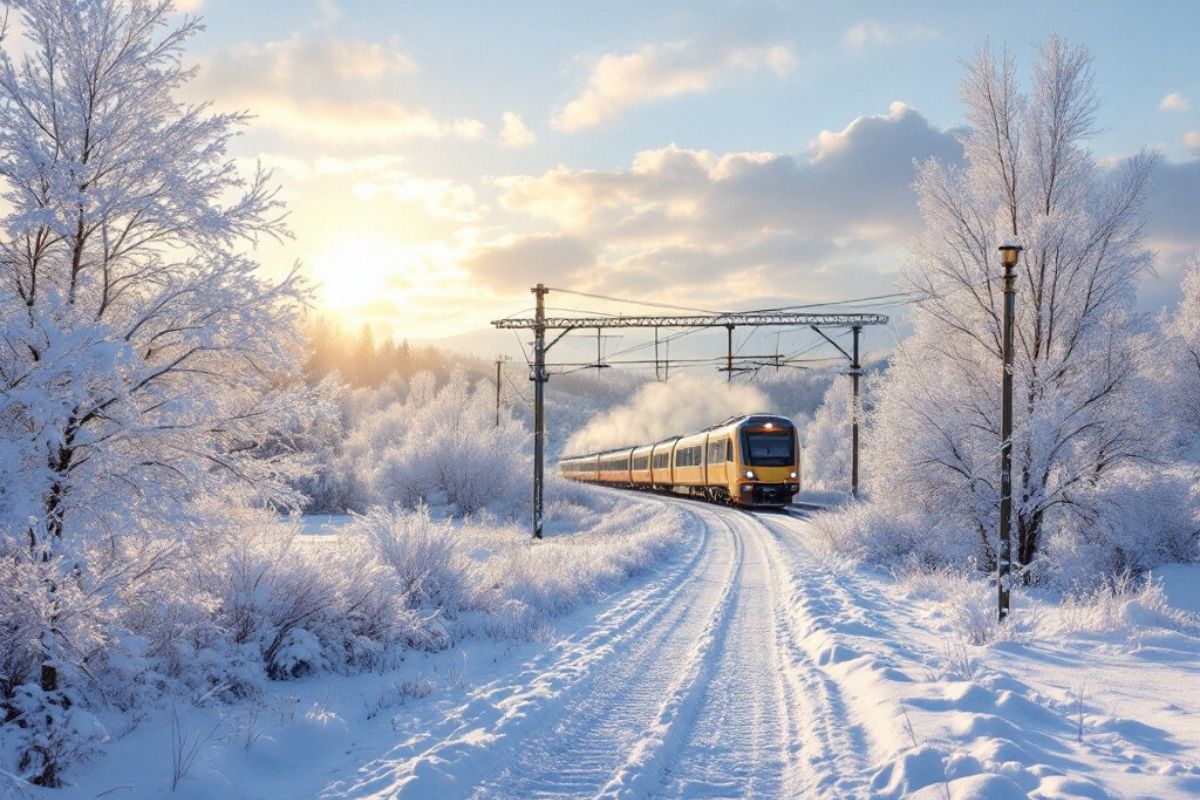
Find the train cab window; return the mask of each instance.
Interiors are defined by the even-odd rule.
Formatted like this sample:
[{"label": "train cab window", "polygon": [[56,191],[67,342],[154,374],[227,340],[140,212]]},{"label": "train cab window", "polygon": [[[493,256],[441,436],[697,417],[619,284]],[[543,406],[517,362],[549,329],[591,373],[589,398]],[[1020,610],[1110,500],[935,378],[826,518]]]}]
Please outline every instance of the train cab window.
[{"label": "train cab window", "polygon": [[743,432],[743,447],[746,464],[754,466],[786,466],[794,463],[795,443],[794,430],[789,427],[772,430],[748,430]]},{"label": "train cab window", "polygon": [[733,448],[732,439],[725,441],[726,448],[725,449],[725,462],[734,462]]}]

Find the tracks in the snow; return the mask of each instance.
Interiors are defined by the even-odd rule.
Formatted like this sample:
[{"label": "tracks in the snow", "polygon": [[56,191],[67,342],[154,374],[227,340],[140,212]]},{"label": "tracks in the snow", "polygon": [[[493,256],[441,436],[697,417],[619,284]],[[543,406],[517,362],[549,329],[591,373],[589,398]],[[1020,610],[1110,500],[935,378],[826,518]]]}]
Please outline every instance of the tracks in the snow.
[{"label": "tracks in the snow", "polygon": [[514,675],[478,689],[436,724],[361,771],[355,781],[330,787],[329,796],[476,797],[852,797],[865,795],[866,747],[836,682],[804,639],[843,599],[795,539],[803,533],[803,522],[784,515],[760,515],[663,498],[660,502],[680,505],[693,521],[695,546],[655,579],[617,596],[591,624],[553,645]]}]

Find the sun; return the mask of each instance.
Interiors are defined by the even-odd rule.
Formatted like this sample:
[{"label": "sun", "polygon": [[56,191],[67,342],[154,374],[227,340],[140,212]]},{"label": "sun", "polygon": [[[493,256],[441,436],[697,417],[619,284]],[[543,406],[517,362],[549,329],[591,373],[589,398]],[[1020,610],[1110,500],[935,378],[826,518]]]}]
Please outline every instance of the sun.
[{"label": "sun", "polygon": [[397,245],[386,238],[371,233],[340,238],[324,248],[313,260],[313,273],[317,286],[318,304],[331,314],[351,318],[366,315],[365,311],[388,294],[389,276],[396,266]]},{"label": "sun", "polygon": [[317,284],[317,304],[321,310],[348,325],[376,324],[416,336],[439,336],[454,332],[463,324],[453,322],[454,310],[469,306],[470,282],[453,246],[443,241],[405,242],[374,233],[340,236],[320,251],[313,259],[311,273]]}]

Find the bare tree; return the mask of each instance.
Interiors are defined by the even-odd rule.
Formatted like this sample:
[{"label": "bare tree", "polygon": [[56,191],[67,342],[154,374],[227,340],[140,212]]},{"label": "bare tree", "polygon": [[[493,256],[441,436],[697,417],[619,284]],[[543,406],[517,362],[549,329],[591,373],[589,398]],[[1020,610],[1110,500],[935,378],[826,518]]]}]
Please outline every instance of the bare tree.
[{"label": "bare tree", "polygon": [[967,109],[968,127],[964,137],[965,168],[930,162],[920,165],[916,187],[925,224],[904,281],[919,298],[914,311],[915,334],[900,347],[878,405],[873,472],[885,495],[957,518],[976,531],[982,560],[992,561],[997,516],[1002,299],[997,247],[1008,239],[1025,246],[1018,278],[1015,367],[1014,500],[1019,565],[1029,566],[1038,555],[1048,520],[1056,514],[1099,515],[1080,491],[1116,465],[1150,455],[1152,443],[1137,421],[1138,343],[1133,305],[1135,278],[1151,264],[1142,244],[1142,207],[1153,157],[1139,154],[1109,171],[1099,168],[1084,145],[1095,128],[1097,107],[1087,52],[1053,36],[1042,46],[1028,95],[1019,90],[1012,58],[982,48],[967,68],[960,95]]}]

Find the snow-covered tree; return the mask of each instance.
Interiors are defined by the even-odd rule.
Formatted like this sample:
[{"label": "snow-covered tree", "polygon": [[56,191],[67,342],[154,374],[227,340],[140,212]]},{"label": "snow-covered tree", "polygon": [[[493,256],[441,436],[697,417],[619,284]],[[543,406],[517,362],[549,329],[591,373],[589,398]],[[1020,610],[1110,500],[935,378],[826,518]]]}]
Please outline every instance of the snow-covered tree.
[{"label": "snow-covered tree", "polygon": [[[28,608],[45,612],[27,646],[38,653],[40,690],[59,692],[84,666],[95,632],[86,626],[84,608],[101,609],[107,592],[156,568],[188,527],[203,521],[191,502],[214,491],[244,501],[291,503],[297,499],[287,484],[300,462],[277,438],[306,407],[287,386],[294,359],[293,329],[305,293],[294,272],[272,282],[264,278],[251,253],[258,237],[283,235],[281,209],[265,172],[244,180],[226,150],[245,119],[178,102],[175,91],[192,76],[180,63],[185,42],[200,29],[195,19],[176,19],[170,0],[21,0],[9,4],[20,16],[28,54],[16,59],[6,40],[0,55],[0,178],[8,210],[0,224],[0,552],[40,590]],[[48,755],[36,779],[54,783],[54,761]]]},{"label": "snow-covered tree", "polygon": [[1067,517],[1093,520],[1104,511],[1086,490],[1109,470],[1153,454],[1153,440],[1139,423],[1139,340],[1133,307],[1135,279],[1151,262],[1142,244],[1142,207],[1153,157],[1138,155],[1109,170],[1100,168],[1085,147],[1098,110],[1086,51],[1052,36],[1040,50],[1028,95],[1019,89],[1012,59],[983,49],[969,66],[959,94],[966,107],[965,166],[959,168],[930,161],[921,165],[915,185],[925,225],[904,278],[906,288],[920,297],[913,310],[914,334],[898,347],[891,372],[878,398],[869,474],[878,500],[916,506],[941,519],[953,518],[976,538],[982,564],[994,558],[999,494],[999,426],[1003,300],[998,246],[1011,239],[1025,247],[1018,269],[1015,335],[1014,516],[1018,564],[1028,566],[1038,557],[1047,527]]},{"label": "snow-covered tree", "polygon": [[851,434],[852,402],[850,381],[839,377],[831,382],[818,409],[803,430],[802,476],[803,488],[821,491],[847,492],[851,484]]},{"label": "snow-covered tree", "polygon": [[1154,371],[1163,390],[1164,412],[1162,423],[1173,422],[1171,433],[1175,445],[1190,450],[1192,459],[1200,462],[1200,255],[1195,255],[1182,283],[1182,297],[1175,314],[1164,319],[1164,331],[1166,342],[1166,357],[1159,363],[1154,365]]}]

